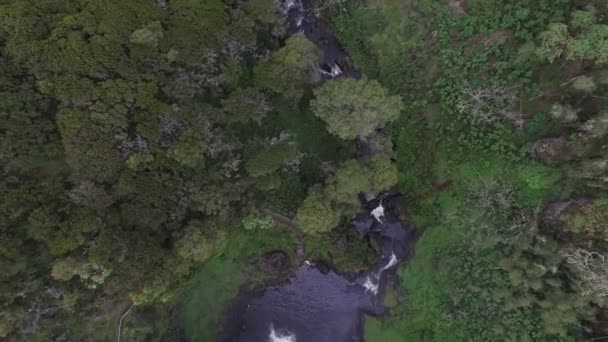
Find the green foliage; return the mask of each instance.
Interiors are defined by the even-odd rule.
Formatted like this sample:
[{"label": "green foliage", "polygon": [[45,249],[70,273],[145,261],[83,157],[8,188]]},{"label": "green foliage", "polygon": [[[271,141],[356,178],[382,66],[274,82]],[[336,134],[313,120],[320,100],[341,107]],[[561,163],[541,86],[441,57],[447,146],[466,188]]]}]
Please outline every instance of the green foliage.
[{"label": "green foliage", "polygon": [[51,275],[54,279],[63,281],[67,281],[71,279],[75,275],[75,271],[77,267],[77,263],[74,259],[70,258],[66,258],[61,260],[57,260],[53,265]]},{"label": "green foliage", "polygon": [[302,92],[300,85],[303,83],[315,83],[318,79],[318,72],[316,69],[316,64],[320,57],[320,52],[316,46],[304,36],[305,35],[300,33],[293,35],[287,39],[285,46],[278,50],[268,59],[259,63],[254,70],[254,80],[256,85],[260,88],[270,89],[286,98],[296,102],[300,99]]},{"label": "green foliage", "polygon": [[560,219],[562,222],[561,228],[566,232],[573,233],[587,238],[596,239],[602,241],[608,241],[608,211],[606,210],[608,207],[608,200],[604,199],[598,199],[582,206],[578,211],[564,215]]},{"label": "green foliage", "polygon": [[180,325],[184,330],[189,340],[199,342],[215,340],[223,319],[222,315],[226,304],[238,294],[241,287],[252,288],[259,284],[256,278],[248,279],[245,260],[251,257],[270,250],[282,249],[288,252],[294,250],[291,234],[287,229],[282,229],[270,231],[237,229],[226,237],[227,246],[222,253],[212,258],[198,269],[196,273],[188,283],[185,289],[182,304],[179,308]]},{"label": "green foliage", "polygon": [[85,180],[79,183],[70,193],[70,199],[77,204],[99,210],[104,209],[112,205],[115,201],[114,196],[98,184],[94,183],[95,182]]},{"label": "green foliage", "polygon": [[547,31],[543,32],[541,37],[542,41],[541,46],[538,48],[537,53],[540,58],[546,59],[552,62],[563,55],[567,48],[570,38],[567,25],[559,23],[553,23],[548,26]]},{"label": "green foliage", "polygon": [[[542,339],[557,335],[570,336],[578,318],[593,314],[589,306],[580,296],[571,294],[561,272],[560,265],[563,260],[556,249],[556,242],[547,237],[540,237],[531,213],[519,213],[525,217],[510,217],[514,200],[502,186],[492,186],[483,191],[476,190],[467,198],[461,190],[451,192],[450,196],[458,196],[467,203],[443,214],[438,224],[425,232],[417,247],[418,252],[411,265],[400,273],[412,300],[404,309],[404,319],[397,327],[410,338],[415,339],[430,335],[435,339],[469,340],[473,338],[488,340],[500,339],[504,334],[516,339]],[[443,317],[437,321],[430,317]]]},{"label": "green foliage", "polygon": [[301,224],[304,231],[313,234],[331,231],[339,223],[341,218],[353,216],[359,209],[359,194],[367,192],[376,193],[396,185],[397,179],[397,168],[386,156],[379,155],[366,162],[354,159],[349,160],[341,164],[337,169],[334,175],[328,177],[323,187],[317,186],[310,189],[308,196],[304,200],[297,211],[296,220]]},{"label": "green foliage", "polygon": [[572,13],[572,17],[570,22],[570,26],[575,29],[583,29],[588,28],[595,24],[597,19],[592,12],[586,11],[577,10]]},{"label": "green foliage", "polygon": [[575,11],[572,16],[569,26],[562,23],[553,23],[549,25],[547,29],[541,36],[542,41],[537,53],[540,58],[546,59],[552,62],[558,58],[564,57],[570,60],[590,60],[600,64],[608,62],[608,26],[596,23],[596,18],[592,13],[583,11]]},{"label": "green foliage", "polygon": [[[399,273],[408,293],[408,301],[392,309],[392,316],[370,325],[369,338],[421,341],[568,340],[583,339],[578,322],[594,315],[594,302],[578,287],[577,274],[567,268],[560,249],[568,242],[556,241],[537,227],[539,204],[580,191],[594,192],[574,181],[577,177],[597,186],[605,170],[593,141],[603,134],[598,108],[585,106],[593,96],[605,96],[597,64],[602,64],[603,28],[601,22],[607,8],[593,7],[595,13],[571,10],[575,4],[568,1],[508,1],[499,2],[472,1],[447,4],[422,0],[408,5],[397,2],[350,3],[333,12],[332,21],[356,63],[392,92],[401,94],[404,103],[400,116],[387,127],[397,147],[395,156],[400,186],[410,201],[415,221],[424,232],[417,243],[415,256]],[[590,163],[571,169],[567,178],[562,169],[540,165],[530,159],[529,148],[540,138],[565,135],[580,127],[586,127],[577,137],[581,159],[595,154],[594,168]],[[561,63],[556,67],[547,66],[548,60]],[[579,122],[594,117],[588,126]],[[580,138],[594,131],[590,140]],[[368,21],[376,24],[361,30]]]},{"label": "green foliage", "polygon": [[[90,117],[88,113],[77,110],[66,110],[60,112],[57,117],[59,130],[61,133],[66,155],[67,161],[77,175],[91,177],[104,181],[109,180],[115,177],[122,164],[122,158],[119,152],[114,147],[115,142],[114,138],[108,135],[112,131],[111,127],[107,129],[103,129],[101,125],[97,125]],[[127,123],[122,119],[120,125],[124,127]]]},{"label": "green foliage", "polygon": [[136,30],[131,34],[130,41],[134,44],[139,44],[154,48],[156,48],[163,36],[163,29],[159,20],[147,25],[147,27]]},{"label": "green foliage", "polygon": [[365,340],[371,342],[398,342],[402,341],[402,336],[400,332],[396,329],[392,329],[389,325],[385,325],[379,320],[375,318],[369,317],[365,317]]},{"label": "green foliage", "polygon": [[184,234],[180,239],[176,241],[176,252],[179,257],[197,263],[202,263],[217,252],[222,250],[225,238],[222,232],[218,232],[205,226],[205,222],[195,220],[188,223],[184,230]]},{"label": "green foliage", "polygon": [[265,217],[258,214],[250,214],[243,219],[242,224],[245,230],[269,230],[276,227],[274,220],[270,217],[266,216]]},{"label": "green foliage", "polygon": [[302,203],[297,212],[296,219],[301,226],[304,232],[312,234],[317,234],[330,231],[336,226],[337,226],[340,220],[340,216],[338,212],[334,210],[329,199],[319,190],[312,190]]},{"label": "green foliage", "polygon": [[395,120],[398,115],[402,105],[401,98],[397,96],[390,96],[387,90],[376,81],[365,79],[360,80],[350,79],[338,79],[329,81],[315,90],[315,98],[311,103],[311,107],[315,114],[326,122],[330,132],[345,140],[369,136],[378,128],[382,128],[388,122]]},{"label": "green foliage", "polygon": [[132,309],[123,321],[122,334],[122,339],[132,341],[143,341],[158,342],[163,340],[163,333],[165,333],[168,327],[170,316],[163,313],[163,311],[167,308],[162,306],[149,306],[145,307]]},{"label": "green foliage", "polygon": [[252,121],[259,123],[266,116],[270,109],[269,101],[265,95],[252,88],[239,88],[229,95],[226,99],[222,100],[222,107],[225,114],[224,118],[230,122],[239,122],[244,123]]},{"label": "green foliage", "polygon": [[551,188],[556,182],[559,178],[559,174],[558,174],[553,170],[549,168],[539,165],[530,165],[524,167],[520,170],[519,175],[521,180],[526,186],[532,190],[547,190]]},{"label": "green foliage", "polygon": [[578,111],[575,109],[567,105],[554,104],[551,110],[552,117],[564,123],[570,123],[574,122],[578,120]]},{"label": "green foliage", "polygon": [[[608,32],[604,23],[608,8],[596,0],[591,7],[565,0],[511,0],[492,2],[383,1],[338,3],[323,11],[364,78],[331,80],[311,90],[319,81],[320,50],[301,33],[285,38],[284,21],[272,0],[238,2],[181,0],[169,1],[114,1],[44,0],[1,2],[0,11],[0,336],[23,340],[108,340],[121,313],[100,304],[132,301],[138,305],[174,305],[195,267],[197,271],[179,309],[185,332],[192,341],[216,340],[222,309],[243,284],[254,287],[261,279],[248,280],[247,259],[271,249],[295,250],[291,234],[262,213],[268,210],[295,218],[306,233],[306,244],[312,256],[330,259],[345,270],[360,271],[375,257],[352,230],[333,229],[359,209],[357,197],[362,191],[376,193],[399,182],[419,226],[424,232],[411,265],[400,273],[409,292],[408,301],[392,308],[393,316],[380,323],[371,321],[369,335],[384,340],[569,340],[581,338],[576,324],[594,314],[593,306],[604,305],[597,294],[584,294],[604,281],[601,264],[585,257],[576,269],[562,243],[536,229],[538,203],[576,194],[603,196],[608,168],[603,147],[608,128],[604,106]],[[597,200],[561,222],[576,244],[588,246],[605,256],[605,203]],[[552,169],[532,162],[528,149],[538,138],[568,136],[573,161]],[[155,339],[166,319],[153,328],[136,320],[125,326],[125,338]],[[352,160],[354,138],[363,138],[380,154],[368,159]],[[392,155],[390,142],[376,142],[377,134],[386,134],[398,148]],[[37,330],[28,336],[19,328],[34,322]],[[292,140],[274,139],[285,131]]]},{"label": "green foliage", "polygon": [[249,1],[246,10],[254,19],[263,23],[264,24],[275,24],[280,27],[272,27],[275,29],[279,30],[283,20],[284,20],[282,16],[278,13],[275,2],[270,0],[254,0],[250,2]]},{"label": "green foliage", "polygon": [[181,164],[187,167],[194,168],[202,163],[204,154],[207,152],[208,145],[203,139],[200,132],[193,128],[190,128],[181,134],[177,141],[172,146],[168,153],[171,157]]},{"label": "green foliage", "polygon": [[82,263],[76,268],[74,272],[86,286],[90,289],[95,289],[104,284],[104,283],[111,273],[111,270],[99,265],[92,263]]},{"label": "green foliage", "polygon": [[337,170],[334,176],[333,176],[328,179],[325,191],[329,200],[333,201],[335,203],[356,206],[358,202],[358,194],[372,189],[372,185],[370,173],[362,163],[356,160],[349,160],[342,164]]},{"label": "green foliage", "polygon": [[260,152],[255,155],[245,163],[245,168],[250,175],[254,177],[259,177],[267,175],[276,171],[286,163],[294,160],[297,156],[296,151],[292,145],[286,144],[275,144]]},{"label": "green foliage", "polygon": [[[120,316],[99,303],[120,303],[131,297],[137,305],[173,303],[194,268],[223,252],[227,227],[238,226],[254,206],[285,209],[284,215],[293,215],[303,199],[306,187],[320,180],[300,176],[297,170],[301,145],[277,144],[254,150],[284,131],[309,139],[320,129],[313,115],[293,101],[317,81],[316,63],[320,55],[316,46],[302,35],[295,35],[279,48],[284,31],[283,20],[273,0],[258,0],[242,3],[185,0],[167,1],[128,0],[119,2],[42,0],[37,2],[13,1],[0,3],[0,197],[0,299],[1,304],[0,334],[22,340],[84,339],[106,340]],[[304,125],[277,119],[277,102],[291,115],[303,117]],[[251,223],[270,229],[268,219]],[[33,332],[18,329],[26,319]],[[322,158],[333,159],[336,153],[326,153]],[[245,174],[251,170],[255,180]]]},{"label": "green foliage", "polygon": [[18,325],[21,321],[25,318],[26,312],[23,308],[15,308],[13,307],[7,310],[3,308],[0,314],[0,337],[5,337],[9,335]]},{"label": "green foliage", "polygon": [[589,93],[593,93],[596,90],[597,86],[592,78],[588,76],[583,76],[576,78],[576,80],[572,83],[572,87],[578,91]]},{"label": "green foliage", "polygon": [[398,181],[398,170],[395,164],[388,158],[384,156],[375,156],[371,161],[371,177],[373,185],[373,192],[379,193],[381,191],[389,188],[396,185]]}]

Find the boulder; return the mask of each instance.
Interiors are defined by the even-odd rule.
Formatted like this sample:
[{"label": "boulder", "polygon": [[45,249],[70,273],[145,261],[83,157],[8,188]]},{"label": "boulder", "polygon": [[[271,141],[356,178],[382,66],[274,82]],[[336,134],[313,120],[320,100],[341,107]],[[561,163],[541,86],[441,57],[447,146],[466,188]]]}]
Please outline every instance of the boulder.
[{"label": "boulder", "polygon": [[608,238],[608,199],[604,198],[594,199],[580,198],[554,202],[549,204],[545,207],[542,218],[544,224],[549,227],[557,233],[563,238],[578,240],[591,240],[606,241]]},{"label": "boulder", "polygon": [[567,140],[563,137],[558,137],[556,138],[549,138],[541,139],[534,143],[530,149],[530,155],[536,160],[548,165],[556,165],[568,159],[567,152]]},{"label": "boulder", "polygon": [[272,251],[261,255],[256,259],[255,263],[258,269],[263,272],[270,274],[279,274],[287,270],[290,266],[290,261],[289,257],[285,252],[281,251]]}]

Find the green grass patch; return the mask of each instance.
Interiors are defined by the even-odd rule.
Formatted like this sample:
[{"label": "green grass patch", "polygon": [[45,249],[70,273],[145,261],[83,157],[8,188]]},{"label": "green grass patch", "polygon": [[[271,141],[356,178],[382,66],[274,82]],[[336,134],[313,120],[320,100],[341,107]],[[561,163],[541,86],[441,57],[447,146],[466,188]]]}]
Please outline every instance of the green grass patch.
[{"label": "green grass patch", "polygon": [[288,253],[292,258],[295,250],[295,243],[289,230],[281,227],[273,231],[254,231],[236,230],[227,238],[228,243],[223,253],[209,260],[196,273],[186,288],[179,307],[180,313],[180,324],[191,341],[195,342],[199,341],[203,342],[215,340],[222,323],[222,316],[225,307],[238,293],[240,288],[245,285],[252,287],[259,283],[264,279],[256,279],[249,276],[246,267],[247,261],[249,257],[273,250],[282,250]]},{"label": "green grass patch", "polygon": [[404,341],[400,331],[391,327],[390,325],[385,325],[382,321],[372,317],[365,317],[365,323],[364,327],[365,331],[365,341],[370,342],[400,342]]}]

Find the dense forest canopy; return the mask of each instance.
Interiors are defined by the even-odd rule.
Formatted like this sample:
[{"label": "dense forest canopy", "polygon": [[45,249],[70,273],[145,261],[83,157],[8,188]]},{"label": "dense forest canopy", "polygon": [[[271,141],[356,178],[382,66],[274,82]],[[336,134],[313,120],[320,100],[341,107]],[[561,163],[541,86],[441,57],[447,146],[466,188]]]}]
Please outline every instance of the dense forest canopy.
[{"label": "dense forest canopy", "polygon": [[[241,264],[271,248],[294,249],[292,234],[307,242],[309,255],[331,259],[337,267],[359,272],[371,253],[363,239],[352,239],[348,222],[360,209],[359,195],[397,187],[407,196],[407,210],[421,234],[414,257],[399,269],[400,287],[408,299],[396,302],[388,318],[366,321],[367,341],[578,340],[607,334],[608,274],[608,6],[603,0],[393,0],[312,2],[317,13],[333,31],[363,77],[324,80],[318,67],[324,52],[302,33],[288,34],[284,17],[274,0],[0,0],[0,338],[39,341],[112,340],[120,317],[133,304],[137,310],[123,332],[133,340],[159,340],[182,334],[169,319],[192,284],[235,290],[249,281]],[[213,293],[205,300],[207,317],[198,329],[218,329],[218,314],[230,297]],[[363,142],[375,151],[371,158],[356,158],[356,146]],[[189,339],[196,340],[190,328],[184,328]]]}]

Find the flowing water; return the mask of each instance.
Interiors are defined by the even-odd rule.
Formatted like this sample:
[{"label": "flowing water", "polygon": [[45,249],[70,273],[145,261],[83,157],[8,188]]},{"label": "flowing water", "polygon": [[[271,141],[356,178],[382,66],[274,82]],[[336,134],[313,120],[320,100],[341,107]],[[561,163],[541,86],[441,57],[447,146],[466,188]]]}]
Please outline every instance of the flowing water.
[{"label": "flowing water", "polygon": [[316,16],[316,12],[310,5],[309,0],[278,0],[277,6],[286,19],[288,34],[293,34],[301,31],[308,39],[316,44],[323,53],[322,60],[319,65],[319,71],[323,78],[328,79],[339,77],[347,77],[360,78],[360,73],[352,64],[349,57],[344,51],[337,39],[331,30],[321,19]]},{"label": "flowing water", "polygon": [[[292,277],[285,283],[268,287],[262,291],[241,296],[230,312],[220,340],[227,341],[250,342],[342,342],[363,340],[362,314],[381,315],[386,311],[383,305],[384,289],[387,275],[409,256],[414,236],[414,229],[399,218],[397,201],[401,194],[393,191],[387,191],[368,201],[362,199],[362,214],[352,221],[353,228],[358,230],[362,237],[368,236],[379,245],[380,259],[368,271],[356,276],[346,276],[307,261],[297,269]],[[352,65],[348,57],[331,31],[316,15],[305,0],[278,0],[279,10],[286,16],[289,34],[302,32],[323,51],[323,58],[318,70],[325,80],[340,77],[360,77],[359,73]],[[363,144],[359,145],[361,152],[367,147]]]}]

